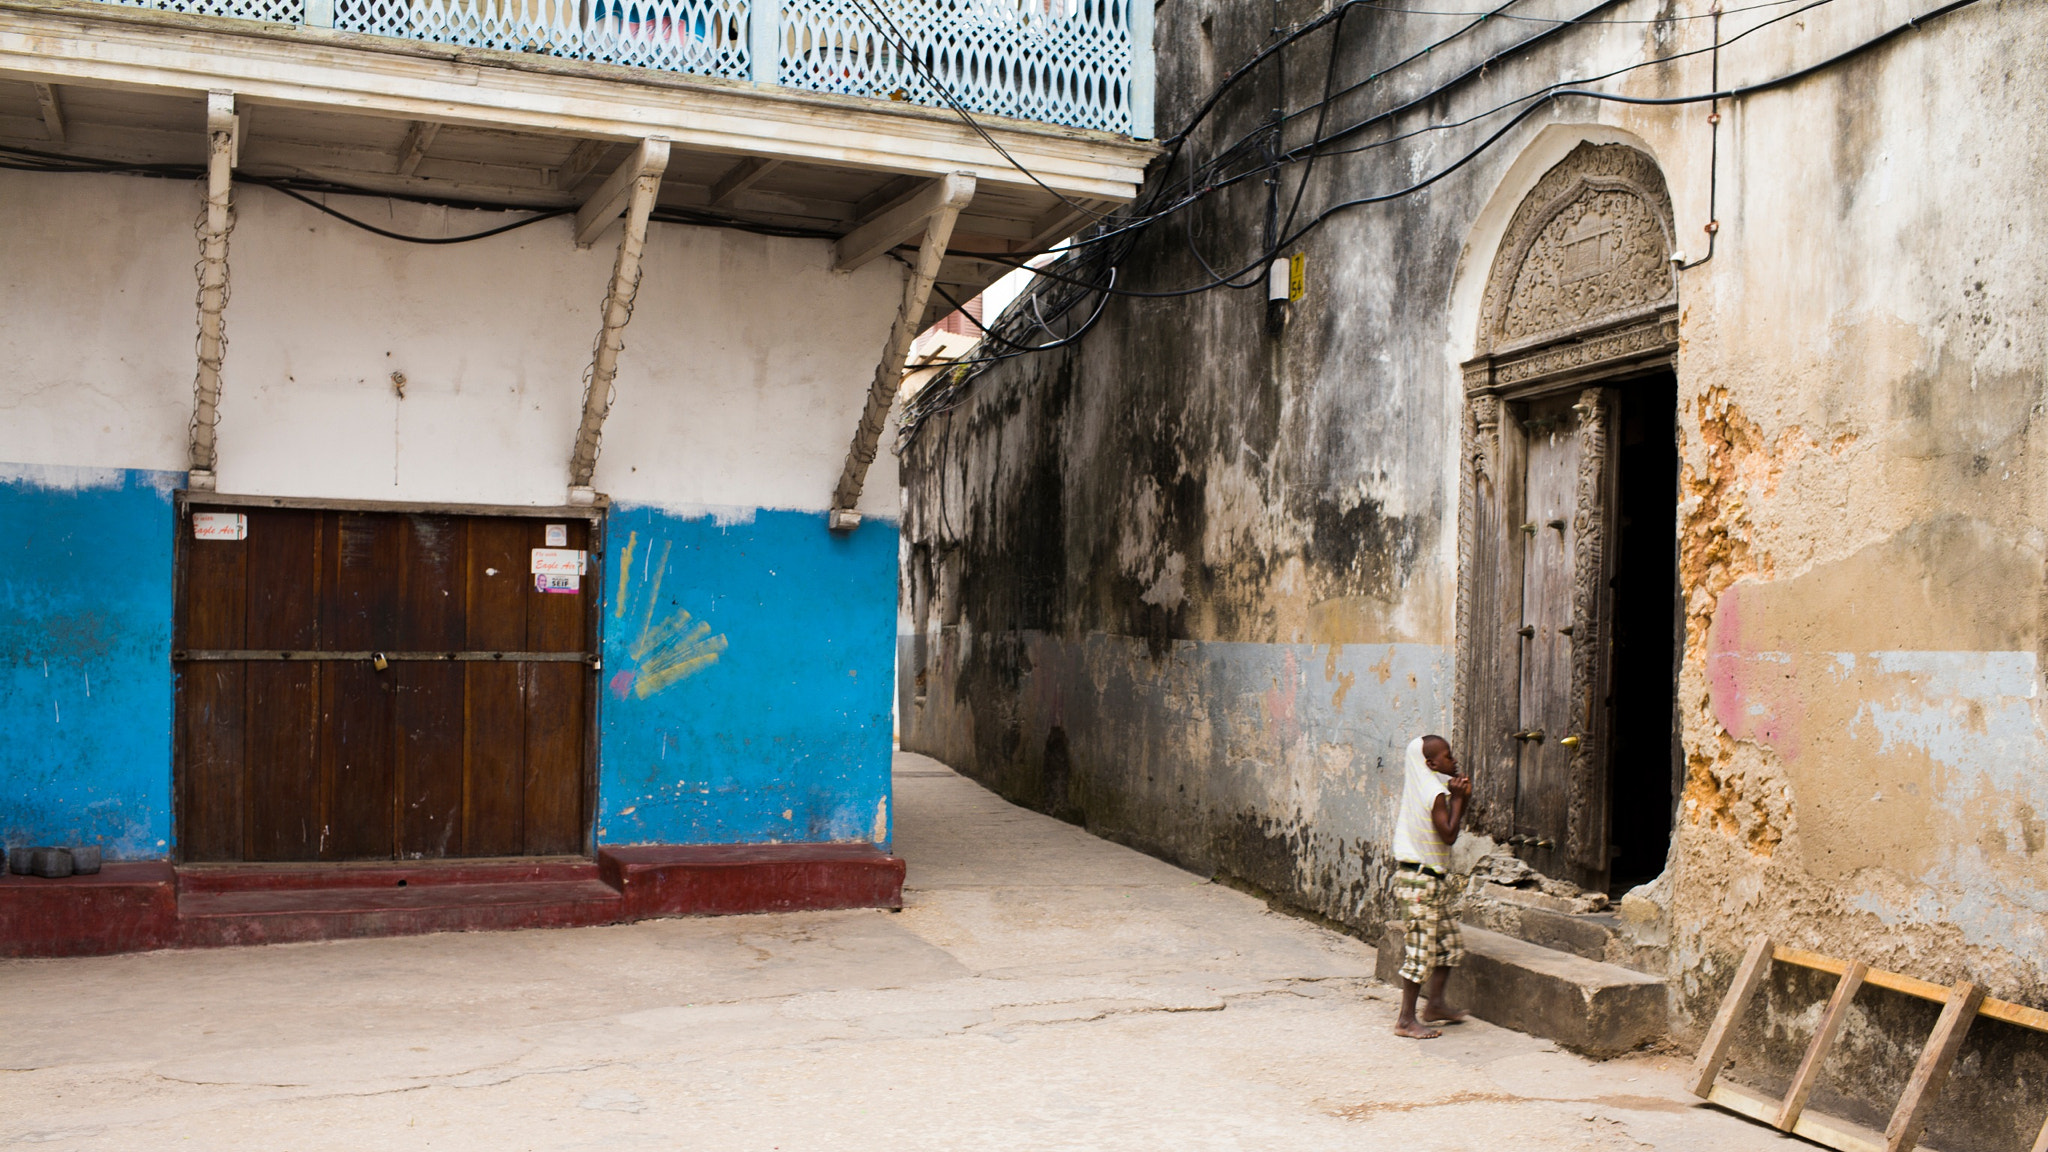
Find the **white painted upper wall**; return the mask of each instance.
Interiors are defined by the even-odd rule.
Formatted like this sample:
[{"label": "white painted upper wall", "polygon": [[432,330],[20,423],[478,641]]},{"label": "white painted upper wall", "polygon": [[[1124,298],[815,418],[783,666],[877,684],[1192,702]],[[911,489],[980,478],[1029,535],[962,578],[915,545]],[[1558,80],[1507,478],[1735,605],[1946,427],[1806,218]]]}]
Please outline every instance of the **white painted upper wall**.
[{"label": "white painted upper wall", "polygon": [[[565,497],[568,459],[619,231],[616,224],[588,251],[574,249],[566,217],[479,242],[428,247],[376,237],[262,187],[237,188],[218,454],[221,492],[406,501],[560,504]],[[652,225],[595,483],[616,500],[685,509],[826,508],[901,293],[901,266],[880,260],[850,274],[829,271],[829,243],[659,223]],[[0,172],[0,462],[184,470],[194,368],[198,188],[192,183],[134,177]],[[463,235],[516,217],[349,196],[331,201],[338,209],[406,235]],[[869,516],[895,517],[899,484],[886,436],[859,506]],[[406,377],[401,400],[391,373]]]}]

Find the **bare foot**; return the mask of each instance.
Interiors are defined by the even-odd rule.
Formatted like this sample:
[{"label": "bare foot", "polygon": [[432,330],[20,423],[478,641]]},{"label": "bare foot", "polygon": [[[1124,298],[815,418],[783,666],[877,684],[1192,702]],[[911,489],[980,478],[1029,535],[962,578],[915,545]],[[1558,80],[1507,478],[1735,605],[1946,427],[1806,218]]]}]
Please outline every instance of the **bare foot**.
[{"label": "bare foot", "polygon": [[1436,1038],[1441,1036],[1441,1032],[1434,1028],[1425,1027],[1419,1022],[1397,1022],[1393,1031],[1401,1037],[1423,1040]]},{"label": "bare foot", "polygon": [[1456,1024],[1464,1022],[1470,1016],[1466,1011],[1428,1001],[1424,1006],[1420,1015],[1423,1020],[1433,1024]]}]

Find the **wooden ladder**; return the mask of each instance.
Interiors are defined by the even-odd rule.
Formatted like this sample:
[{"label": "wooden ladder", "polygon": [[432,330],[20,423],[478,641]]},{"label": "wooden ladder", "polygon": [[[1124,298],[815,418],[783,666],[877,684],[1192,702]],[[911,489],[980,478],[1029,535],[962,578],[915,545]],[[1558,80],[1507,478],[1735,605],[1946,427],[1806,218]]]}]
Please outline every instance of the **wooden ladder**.
[{"label": "wooden ladder", "polygon": [[[1772,944],[1765,935],[1754,938],[1696,1058],[1691,1087],[1694,1094],[1739,1114],[1842,1152],[1908,1152],[1916,1146],[1928,1115],[1945,1082],[1973,1019],[1984,1015],[2048,1034],[2048,1012],[1986,997],[1982,989],[1966,979],[1950,987],[1871,968],[1861,961],[1847,961]],[[1820,1070],[1845,1023],[1850,1002],[1865,983],[1943,1004],[1943,1008],[1879,1143],[1868,1138],[1868,1129],[1805,1110]],[[1737,1024],[1775,960],[1839,976],[1839,980],[1784,1098],[1775,1101],[1717,1079],[1731,1049]],[[2048,1122],[2044,1124],[2031,1152],[2048,1152]]]}]

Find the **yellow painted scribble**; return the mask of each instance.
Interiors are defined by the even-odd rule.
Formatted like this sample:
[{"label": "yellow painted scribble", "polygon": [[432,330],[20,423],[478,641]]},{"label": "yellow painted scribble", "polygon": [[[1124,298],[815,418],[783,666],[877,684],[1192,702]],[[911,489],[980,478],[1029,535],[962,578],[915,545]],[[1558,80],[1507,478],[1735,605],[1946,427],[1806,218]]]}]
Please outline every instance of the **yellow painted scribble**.
[{"label": "yellow painted scribble", "polygon": [[637,531],[629,532],[629,537],[621,552],[615,596],[615,618],[623,618],[627,603],[626,591],[630,578],[633,561],[637,546]]},{"label": "yellow painted scribble", "polygon": [[[647,551],[640,566],[645,588],[637,591],[628,584],[638,546],[637,532],[632,532],[622,551],[614,617],[622,619],[644,597],[645,602],[638,633],[627,646],[627,654],[635,666],[630,674],[632,695],[644,699],[715,663],[728,644],[724,634],[712,635],[709,623],[695,620],[687,610],[677,609],[662,616],[661,590],[672,549],[672,541],[664,540]],[[625,691],[623,675],[613,681],[614,690],[623,699]]]},{"label": "yellow painted scribble", "polygon": [[692,628],[690,612],[680,610],[642,634],[628,650],[638,667],[633,689],[637,697],[644,698],[716,662],[728,643],[723,635],[711,636],[709,623],[697,621]]}]

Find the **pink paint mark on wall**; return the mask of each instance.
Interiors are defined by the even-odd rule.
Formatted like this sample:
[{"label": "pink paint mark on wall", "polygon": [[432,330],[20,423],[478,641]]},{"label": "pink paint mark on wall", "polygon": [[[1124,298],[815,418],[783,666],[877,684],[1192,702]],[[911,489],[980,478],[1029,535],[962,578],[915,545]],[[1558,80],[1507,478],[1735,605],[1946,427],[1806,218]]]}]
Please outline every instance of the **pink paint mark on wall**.
[{"label": "pink paint mark on wall", "polygon": [[1751,651],[1743,642],[1742,585],[1737,585],[1724,592],[1718,601],[1708,639],[1706,670],[1711,706],[1718,722],[1732,736],[1769,745],[1788,761],[1799,758],[1806,719],[1804,699],[1798,679],[1799,656],[1787,651]]},{"label": "pink paint mark on wall", "polygon": [[634,670],[626,669],[616,673],[610,678],[609,687],[615,698],[623,700],[628,696],[631,690],[635,676]]},{"label": "pink paint mark on wall", "polygon": [[1291,726],[1294,720],[1297,695],[1301,679],[1297,660],[1293,650],[1289,649],[1285,653],[1282,673],[1278,681],[1264,696],[1264,707],[1269,723]]}]

